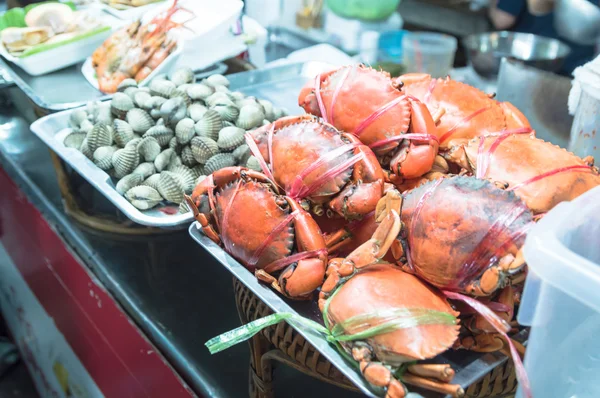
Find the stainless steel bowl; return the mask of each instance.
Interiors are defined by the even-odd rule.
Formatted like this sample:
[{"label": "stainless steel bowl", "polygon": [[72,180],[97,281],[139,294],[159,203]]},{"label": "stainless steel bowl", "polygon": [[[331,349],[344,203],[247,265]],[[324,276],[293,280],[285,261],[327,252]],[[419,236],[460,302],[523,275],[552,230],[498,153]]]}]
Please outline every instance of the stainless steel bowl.
[{"label": "stainless steel bowl", "polygon": [[554,12],[554,26],[559,36],[575,43],[586,45],[594,45],[600,34],[600,7],[587,0],[556,0]]},{"label": "stainless steel bowl", "polygon": [[470,35],[463,39],[463,44],[465,45],[470,63],[479,75],[486,78],[497,78],[501,60],[503,57],[516,59],[527,65],[548,71],[555,72],[559,70],[570,51],[569,46],[557,40],[531,34],[502,31]]}]

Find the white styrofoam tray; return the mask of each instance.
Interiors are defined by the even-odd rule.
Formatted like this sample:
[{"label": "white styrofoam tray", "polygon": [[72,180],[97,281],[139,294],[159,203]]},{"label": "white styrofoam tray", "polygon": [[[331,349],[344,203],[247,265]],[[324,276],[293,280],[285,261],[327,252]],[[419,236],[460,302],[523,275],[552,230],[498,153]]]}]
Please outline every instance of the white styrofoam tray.
[{"label": "white styrofoam tray", "polygon": [[78,63],[84,60],[98,48],[106,39],[123,25],[123,21],[105,13],[101,10],[93,8],[86,9],[95,17],[99,18],[107,26],[112,28],[89,37],[48,50],[39,53],[24,57],[17,57],[9,53],[4,46],[0,43],[0,54],[7,60],[22,68],[25,72],[33,76],[40,76]]}]

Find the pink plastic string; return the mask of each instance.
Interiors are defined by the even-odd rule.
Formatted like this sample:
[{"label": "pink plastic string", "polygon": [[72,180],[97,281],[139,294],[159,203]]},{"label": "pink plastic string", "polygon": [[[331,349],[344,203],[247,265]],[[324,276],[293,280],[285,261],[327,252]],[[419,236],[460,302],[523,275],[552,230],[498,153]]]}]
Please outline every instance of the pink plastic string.
[{"label": "pink plastic string", "polygon": [[455,292],[443,291],[446,296],[451,299],[461,301],[467,304],[486,319],[508,343],[513,361],[515,365],[517,378],[526,398],[533,398],[529,379],[519,354],[513,342],[507,334],[510,329],[509,325],[486,306],[480,302],[474,299]]},{"label": "pink plastic string", "polygon": [[480,114],[491,108],[489,107],[485,107],[475,111],[475,112],[459,121],[451,128],[440,138],[440,142],[442,143],[452,135],[461,127],[474,118]]},{"label": "pink plastic string", "polygon": [[295,197],[300,191],[304,186],[304,179],[311,173],[316,170],[323,165],[333,160],[354,149],[361,144],[359,143],[354,143],[350,144],[347,144],[337,148],[321,156],[314,162],[309,166],[300,172],[296,177],[290,188],[289,186],[287,192],[291,197]]},{"label": "pink plastic string", "polygon": [[528,210],[523,204],[512,207],[510,212],[505,213],[500,216],[489,229],[473,251],[461,269],[457,276],[455,284],[449,288],[461,287],[467,284],[485,269],[498,260],[498,254],[501,248],[503,248],[515,240],[514,235],[497,249],[492,249],[494,241],[499,235],[510,227],[516,220]]},{"label": "pink plastic string", "polygon": [[569,166],[556,169],[547,172],[531,178],[516,185],[507,189],[508,191],[512,191],[520,188],[524,186],[538,181],[544,178],[561,173],[567,172],[578,171],[578,170],[592,172],[592,167],[585,165],[576,165],[572,166]]},{"label": "pink plastic string", "polygon": [[328,120],[327,115],[323,101],[321,91],[321,74],[320,74],[316,76],[315,81],[315,93],[317,101],[321,114],[322,119],[326,121],[325,122],[329,123]]},{"label": "pink plastic string", "polygon": [[[476,177],[479,178],[484,178],[491,162],[491,158],[493,154],[497,149],[502,142],[509,137],[514,134],[527,134],[533,131],[530,127],[524,127],[511,130],[507,130],[500,132],[498,136],[495,140],[490,147],[487,152],[484,153],[484,149],[486,136],[480,136],[480,144],[478,150],[478,159],[477,163],[478,165]],[[488,136],[497,134],[493,133]]]},{"label": "pink plastic string", "polygon": [[293,263],[298,262],[304,259],[313,257],[317,257],[324,254],[327,254],[327,250],[325,248],[316,250],[297,253],[291,256],[286,257],[271,263],[264,268],[263,270],[268,273],[272,273],[276,272]]},{"label": "pink plastic string", "polygon": [[[208,177],[210,185],[208,189],[208,193],[209,205],[214,215],[215,213],[216,205],[216,201],[214,195],[214,190],[216,187],[214,183],[214,178],[212,173]],[[218,229],[220,230],[220,225],[219,221],[217,217],[215,217],[215,222],[216,224]]]},{"label": "pink plastic string", "polygon": [[369,126],[376,120],[384,114],[402,101],[407,98],[406,95],[402,95],[384,105],[371,114],[371,115],[361,122],[359,126],[354,130],[353,135],[360,136],[364,130]]},{"label": "pink plastic string", "polygon": [[424,98],[424,103],[428,103],[435,88],[437,84],[438,80],[439,79],[432,78],[429,85],[428,90],[425,95]]},{"label": "pink plastic string", "polygon": [[244,137],[245,137],[246,142],[250,149],[253,156],[255,156],[258,160],[260,165],[263,172],[271,181],[275,182],[275,180],[272,173],[264,159],[260,151],[250,133],[246,133]]},{"label": "pink plastic string", "polygon": [[393,137],[387,138],[383,140],[377,141],[369,145],[369,148],[374,149],[387,145],[389,143],[404,140],[429,140],[433,141],[438,142],[438,138],[436,136],[429,134],[425,134],[415,133],[413,134],[401,134]]},{"label": "pink plastic string", "polygon": [[[268,151],[269,159],[269,164],[272,175],[274,175],[274,163],[272,147],[273,141],[273,137],[275,128],[275,124],[273,123],[272,122],[267,138]],[[275,182],[273,178],[272,180],[274,182]]]},{"label": "pink plastic string", "polygon": [[312,184],[308,186],[304,186],[297,192],[292,195],[291,192],[289,196],[297,200],[309,196],[317,190],[329,180],[337,176],[360,161],[364,159],[364,153],[361,152],[353,156],[344,162],[333,168],[329,170],[314,180]]},{"label": "pink plastic string", "polygon": [[279,233],[283,231],[287,225],[295,219],[298,215],[300,213],[299,210],[295,210],[295,211],[291,213],[274,228],[271,232],[256,250],[253,255],[247,263],[251,266],[255,266],[258,261],[266,248],[272,243]]},{"label": "pink plastic string", "polygon": [[329,116],[329,123],[333,124],[334,122],[334,106],[337,100],[337,98],[343,86],[351,71],[355,69],[355,65],[351,66],[353,67],[348,67],[344,72],[344,73],[338,83],[333,95],[331,105],[330,103]]},{"label": "pink plastic string", "polygon": [[242,180],[238,180],[235,190],[227,204],[227,205],[223,213],[223,228],[221,232],[223,243],[227,251],[232,252],[232,245],[229,239],[226,239],[227,235],[225,229],[229,227],[228,218],[229,218],[230,210],[232,204],[239,191],[241,184]]}]

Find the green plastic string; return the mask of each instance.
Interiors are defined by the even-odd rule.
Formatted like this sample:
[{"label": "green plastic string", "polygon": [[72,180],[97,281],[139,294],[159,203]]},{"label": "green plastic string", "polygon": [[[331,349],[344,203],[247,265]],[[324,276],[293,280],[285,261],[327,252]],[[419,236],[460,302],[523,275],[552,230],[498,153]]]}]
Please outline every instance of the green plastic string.
[{"label": "green plastic string", "polygon": [[[435,324],[452,325],[456,324],[456,319],[450,314],[444,312],[420,308],[412,309],[398,309],[383,311],[376,314],[369,314],[352,317],[340,324],[335,325],[331,331],[327,328],[311,320],[292,313],[283,313],[273,314],[249,323],[211,339],[205,343],[211,354],[217,353],[249,339],[265,328],[276,324],[284,320],[298,328],[304,328],[320,334],[328,341],[336,344],[340,351],[345,352],[338,343],[340,342],[366,339],[378,335],[391,332],[396,330],[417,327],[421,325]],[[364,327],[368,328],[353,334],[346,334],[344,328]],[[326,325],[330,324],[326,318],[329,304],[335,293],[327,301],[323,312]],[[374,324],[375,326],[367,327]]]}]

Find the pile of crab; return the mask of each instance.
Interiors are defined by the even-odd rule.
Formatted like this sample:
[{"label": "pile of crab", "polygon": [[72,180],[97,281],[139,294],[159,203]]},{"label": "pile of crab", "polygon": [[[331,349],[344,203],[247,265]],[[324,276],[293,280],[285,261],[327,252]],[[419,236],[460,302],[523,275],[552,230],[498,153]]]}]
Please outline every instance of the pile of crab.
[{"label": "pile of crab", "polygon": [[[570,200],[600,184],[600,176],[591,158],[581,159],[559,147],[536,138],[525,117],[509,103],[502,103],[472,87],[449,79],[434,79],[427,75],[410,74],[393,79],[387,74],[362,66],[348,66],[317,76],[300,92],[299,103],[309,115],[283,118],[246,134],[246,141],[261,166],[261,172],[240,167],[221,169],[198,184],[188,201],[205,234],[281,294],[292,299],[312,299],[317,294],[325,326],[314,326],[358,364],[365,379],[388,397],[405,397],[404,383],[460,397],[464,389],[451,382],[455,372],[447,365],[420,363],[453,348],[484,352],[503,351],[514,357],[517,375],[526,395],[531,395],[521,361],[525,348],[509,336],[518,329],[514,312],[527,271],[521,249],[530,225],[560,202]],[[214,352],[228,346],[229,336],[239,343],[241,332],[221,336],[208,344]]]}]

